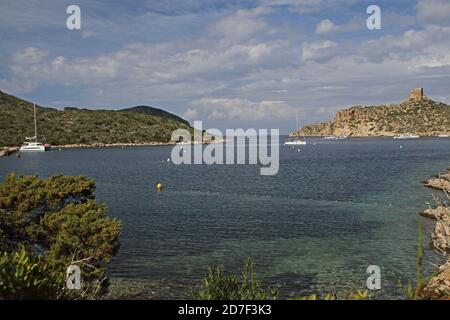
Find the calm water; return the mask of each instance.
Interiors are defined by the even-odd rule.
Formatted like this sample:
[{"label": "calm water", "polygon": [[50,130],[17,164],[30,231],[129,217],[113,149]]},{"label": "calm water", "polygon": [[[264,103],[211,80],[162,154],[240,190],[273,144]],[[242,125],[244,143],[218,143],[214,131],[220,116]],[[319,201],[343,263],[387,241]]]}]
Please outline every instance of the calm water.
[{"label": "calm water", "polygon": [[[0,159],[0,179],[12,171],[24,174],[36,173],[43,177],[58,173],[74,175],[84,174],[97,180],[97,200],[108,204],[109,214],[122,220],[123,228],[120,253],[108,267],[112,281],[112,295],[142,298],[184,298],[190,288],[206,273],[208,265],[223,264],[227,270],[238,271],[246,257],[252,257],[256,264],[256,271],[266,283],[279,284],[284,295],[297,294],[339,292],[365,288],[367,266],[373,264],[382,267],[382,289],[378,297],[393,298],[403,294],[398,282],[414,277],[414,263],[419,217],[417,213],[426,208],[425,201],[431,201],[431,190],[424,188],[420,182],[448,167],[450,162],[450,139],[430,139],[414,141],[395,141],[391,139],[362,139],[340,142],[330,142],[311,138],[308,145],[300,150],[281,147],[279,175],[273,176],[259,176],[259,166],[228,165],[224,166],[188,165],[178,166],[161,161],[170,157],[171,147],[155,147],[96,149],[74,149],[38,154],[23,154],[21,158],[12,157]],[[425,220],[425,237],[427,241],[434,222]],[[160,181],[166,187],[162,193],[156,193],[153,186]],[[432,262],[440,261],[434,253],[428,251],[426,260]],[[432,271],[431,264],[425,263],[428,272]]]}]

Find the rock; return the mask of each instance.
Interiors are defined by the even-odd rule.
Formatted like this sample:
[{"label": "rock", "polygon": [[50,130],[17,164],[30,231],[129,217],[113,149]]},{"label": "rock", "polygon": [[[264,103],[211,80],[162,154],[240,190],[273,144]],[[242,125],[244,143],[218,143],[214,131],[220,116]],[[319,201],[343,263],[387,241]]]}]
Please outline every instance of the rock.
[{"label": "rock", "polygon": [[448,173],[441,174],[437,177],[429,180],[425,183],[425,186],[436,189],[443,190],[450,192],[450,172],[446,172]]},{"label": "rock", "polygon": [[17,152],[18,152],[19,148],[15,147],[9,147],[11,148],[6,148],[0,149],[0,157],[7,156],[9,156]]},{"label": "rock", "polygon": [[446,254],[450,254],[450,208],[444,208],[436,217],[437,223],[436,223],[434,232],[432,234],[432,244],[434,248],[442,253]]},{"label": "rock", "polygon": [[422,292],[422,298],[427,299],[435,299],[450,300],[450,260],[443,265],[438,268],[438,274],[432,278],[430,280],[424,288]]},{"label": "rock", "polygon": [[427,209],[424,211],[420,213],[420,215],[425,217],[437,220],[437,219],[442,217],[449,213],[448,212],[449,208],[448,208],[444,206],[438,206],[437,208],[431,209]]}]

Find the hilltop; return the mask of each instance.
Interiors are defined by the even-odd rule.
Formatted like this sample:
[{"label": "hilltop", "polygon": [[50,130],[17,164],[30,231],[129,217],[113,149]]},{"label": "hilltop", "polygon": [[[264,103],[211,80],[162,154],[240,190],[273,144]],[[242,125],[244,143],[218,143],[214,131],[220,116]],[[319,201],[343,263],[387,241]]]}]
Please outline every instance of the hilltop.
[{"label": "hilltop", "polygon": [[[81,144],[85,145],[106,144],[135,144],[157,142],[169,142],[172,131],[179,128],[193,130],[187,121],[175,115],[160,109],[145,106],[141,106],[120,110],[94,110],[74,108],[67,108],[60,110],[36,105],[38,124],[38,133],[40,141],[56,145],[72,145]],[[0,146],[20,146],[25,137],[34,135],[33,114],[33,107],[32,103],[0,91]]]},{"label": "hilltop", "polygon": [[450,106],[443,103],[433,101],[423,94],[423,89],[419,88],[412,91],[409,97],[406,101],[397,104],[373,106],[357,106],[337,112],[334,118],[330,121],[317,124],[307,125],[300,130],[300,134],[308,136],[348,135],[349,136],[394,136],[400,134],[414,134],[422,136],[433,136],[441,134],[450,134]]}]

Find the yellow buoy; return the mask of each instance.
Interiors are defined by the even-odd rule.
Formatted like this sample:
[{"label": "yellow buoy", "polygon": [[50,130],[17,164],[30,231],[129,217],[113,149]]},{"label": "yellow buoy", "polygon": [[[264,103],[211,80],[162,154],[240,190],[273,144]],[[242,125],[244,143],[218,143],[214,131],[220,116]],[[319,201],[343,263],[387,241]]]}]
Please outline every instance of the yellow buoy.
[{"label": "yellow buoy", "polygon": [[162,188],[162,184],[161,183],[157,183],[156,185],[156,189],[159,190],[163,189]]}]

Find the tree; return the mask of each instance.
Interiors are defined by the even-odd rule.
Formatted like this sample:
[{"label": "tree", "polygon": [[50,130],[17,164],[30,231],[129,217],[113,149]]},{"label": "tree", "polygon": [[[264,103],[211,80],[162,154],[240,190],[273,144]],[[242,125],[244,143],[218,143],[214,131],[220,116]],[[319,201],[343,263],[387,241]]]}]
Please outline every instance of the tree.
[{"label": "tree", "polygon": [[[40,179],[36,176],[18,176],[11,173],[0,186],[0,249],[1,253],[0,274],[2,278],[0,285],[0,298],[9,298],[18,299],[31,297],[36,298],[89,298],[105,293],[108,283],[105,273],[106,264],[116,254],[119,247],[119,237],[121,226],[119,221],[106,216],[106,205],[96,203],[94,196],[95,184],[93,180],[82,177],[74,177],[58,175],[45,179]],[[66,290],[64,281],[67,267],[74,264],[80,267],[83,283],[82,290]],[[16,270],[28,270],[22,276]]]}]

